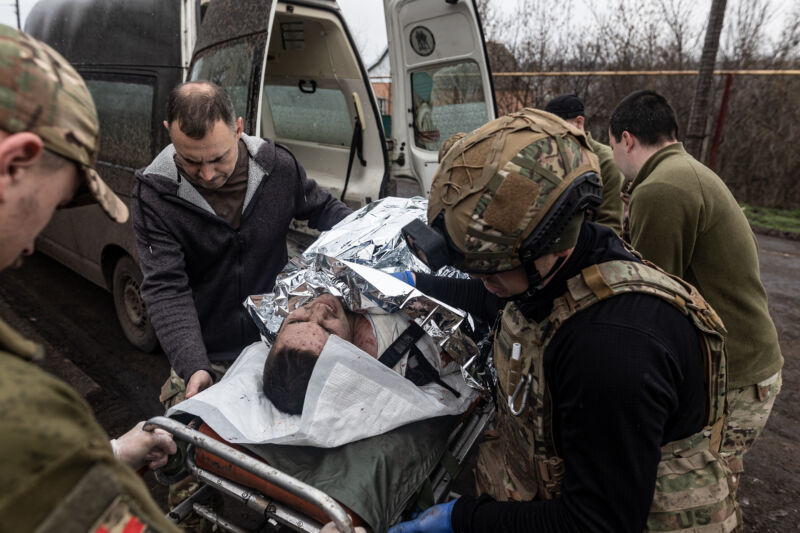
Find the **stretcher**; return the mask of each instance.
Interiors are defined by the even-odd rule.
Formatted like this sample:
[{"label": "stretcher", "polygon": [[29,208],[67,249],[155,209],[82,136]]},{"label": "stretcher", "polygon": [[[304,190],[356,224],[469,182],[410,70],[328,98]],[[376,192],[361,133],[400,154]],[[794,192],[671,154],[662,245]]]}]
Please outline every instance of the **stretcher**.
[{"label": "stretcher", "polygon": [[[353,532],[355,526],[363,526],[372,531],[383,531],[390,525],[407,518],[413,509],[444,502],[463,462],[494,415],[494,404],[478,399],[467,412],[458,417],[445,417],[417,422],[382,435],[328,450],[308,447],[267,445],[258,449],[227,443],[198,418],[187,422],[161,416],[150,419],[145,427],[150,430],[157,427],[173,434],[181,453],[155,475],[160,482],[169,484],[189,475],[201,483],[203,487],[170,511],[166,516],[178,524],[193,514],[201,516],[225,531],[238,533],[246,531],[204,504],[216,491],[241,502],[263,521],[259,530],[273,531],[284,530],[317,533],[326,522],[333,521],[342,532]],[[313,466],[323,470],[316,487],[304,481]],[[353,457],[363,457],[366,464],[358,476],[353,471]]]}]

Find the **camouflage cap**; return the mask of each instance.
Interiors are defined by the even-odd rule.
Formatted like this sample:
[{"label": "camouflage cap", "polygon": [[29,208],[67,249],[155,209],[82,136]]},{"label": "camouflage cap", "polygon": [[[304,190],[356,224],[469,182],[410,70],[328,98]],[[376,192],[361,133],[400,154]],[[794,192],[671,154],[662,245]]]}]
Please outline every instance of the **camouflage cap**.
[{"label": "camouflage cap", "polygon": [[[468,272],[499,272],[516,268],[522,264],[519,253],[523,241],[541,225],[550,224],[554,237],[542,245],[544,250],[555,251],[573,245],[577,239],[576,210],[559,211],[555,221],[553,215],[563,204],[559,203],[579,177],[589,172],[599,174],[599,161],[589,147],[586,136],[549,113],[528,108],[492,121],[459,139],[444,155],[433,181],[429,200],[428,219],[431,224],[443,213],[445,229],[451,242],[465,257],[457,266]],[[599,198],[600,181],[597,177],[589,192]],[[566,236],[572,243],[562,242]]]},{"label": "camouflage cap", "polygon": [[[89,192],[111,218],[120,223],[128,219],[128,207],[115,195],[94,169],[99,145],[99,122],[92,98],[82,78],[64,58],[49,46],[20,31],[5,25],[0,25],[0,129],[9,133],[30,132],[40,136],[47,150],[74,162],[83,173]],[[87,203],[79,200],[75,204]]]}]

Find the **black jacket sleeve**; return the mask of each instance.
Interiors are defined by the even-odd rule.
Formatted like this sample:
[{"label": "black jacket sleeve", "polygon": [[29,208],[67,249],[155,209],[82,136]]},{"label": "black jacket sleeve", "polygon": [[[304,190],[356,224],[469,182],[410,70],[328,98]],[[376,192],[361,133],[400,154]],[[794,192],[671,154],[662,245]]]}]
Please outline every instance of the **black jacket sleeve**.
[{"label": "black jacket sleeve", "polygon": [[211,376],[215,375],[210,362],[203,339],[197,311],[186,271],[186,264],[183,248],[168,229],[166,224],[155,210],[150,207],[142,197],[147,192],[138,180],[131,198],[132,219],[140,265],[144,278],[140,288],[141,295],[147,307],[147,311],[160,343],[172,367],[179,376],[186,381],[198,370],[207,370]]},{"label": "black jacket sleeve", "polygon": [[480,280],[474,279],[462,279],[450,278],[415,272],[416,286],[423,293],[458,308],[468,312],[474,316],[483,320],[490,321],[496,318],[498,311],[502,310],[506,302],[487,291]]},{"label": "black jacket sleeve", "polygon": [[353,211],[339,200],[333,197],[325,190],[319,187],[313,179],[308,178],[304,169],[289,150],[277,143],[276,148],[276,156],[278,160],[278,167],[289,167],[284,171],[296,173],[297,179],[297,186],[295,202],[296,207],[295,218],[301,220],[307,220],[310,227],[321,231],[330,229]]},{"label": "black jacket sleeve", "polygon": [[486,498],[462,497],[453,508],[452,516],[455,533],[493,531],[516,532],[639,532],[643,530],[653,495],[661,445],[692,434],[702,428],[702,365],[697,338],[685,317],[654,297],[637,294],[612,298],[574,316],[559,329],[545,353],[545,372],[553,399],[556,446],[566,465],[561,498],[546,501],[503,503]]}]

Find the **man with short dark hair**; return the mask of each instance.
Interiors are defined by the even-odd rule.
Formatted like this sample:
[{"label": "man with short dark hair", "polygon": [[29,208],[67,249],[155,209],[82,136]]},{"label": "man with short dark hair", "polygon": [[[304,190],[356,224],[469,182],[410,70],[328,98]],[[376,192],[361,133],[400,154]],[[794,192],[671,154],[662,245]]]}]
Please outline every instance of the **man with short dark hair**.
[{"label": "man with short dark hair", "polygon": [[[27,340],[0,319],[0,523],[2,531],[179,531],[163,514],[134,470],[147,466],[155,468],[165,465],[168,453],[177,452],[169,433],[142,431],[143,422],[112,442],[95,419],[87,402],[71,387],[30,363],[45,356],[43,347]],[[35,239],[57,208],[96,201],[115,222],[127,221],[128,210],[94,170],[99,144],[99,123],[93,101],[81,77],[62,56],[43,43],[8,26],[0,25],[0,224],[0,270],[21,263],[23,256],[33,253]]]},{"label": "man with short dark hair", "polygon": [[351,212],[349,208],[315,185],[288,149],[269,140],[243,134],[241,117],[236,117],[230,99],[222,88],[204,80],[181,84],[169,95],[166,125],[173,143],[162,151],[148,167],[138,172],[131,204],[141,267],[144,275],[141,291],[152,323],[173,370],[160,398],[167,408],[210,386],[246,345],[258,339],[258,331],[241,305],[247,295],[271,290],[277,273],[287,262],[286,236],[292,219],[307,220],[311,228],[327,230]]},{"label": "man with short dark hair", "polygon": [[677,139],[678,127],[673,109],[664,97],[654,91],[644,90],[634,92],[621,101],[612,115],[610,123],[610,140],[616,162],[630,183],[629,221],[631,244],[647,259],[696,286],[720,315],[727,329],[728,365],[728,403],[731,408],[722,448],[735,475],[743,471],[742,457],[759,435],[766,422],[781,384],[782,357],[775,327],[769,314],[766,294],[760,278],[756,240],[742,210],[724,183],[716,174],[689,155]]},{"label": "man with short dark hair", "polygon": [[575,94],[562,94],[550,100],[543,110],[554,114],[585,133],[590,147],[598,157],[599,161],[603,186],[603,199],[594,216],[593,222],[607,226],[620,235],[622,231],[623,211],[624,211],[621,193],[623,178],[622,174],[616,165],[610,147],[593,139],[589,131],[585,129],[585,118],[584,105],[581,99]]}]

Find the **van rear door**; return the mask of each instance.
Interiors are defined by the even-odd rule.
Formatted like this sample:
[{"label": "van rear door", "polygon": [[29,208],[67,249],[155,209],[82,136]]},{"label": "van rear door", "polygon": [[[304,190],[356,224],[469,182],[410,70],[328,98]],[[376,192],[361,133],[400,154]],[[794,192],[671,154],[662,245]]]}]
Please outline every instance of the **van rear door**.
[{"label": "van rear door", "polygon": [[230,95],[236,114],[244,118],[244,131],[254,135],[259,103],[258,96],[266,60],[266,50],[277,2],[270,0],[212,0],[206,9],[198,32],[188,76],[188,80],[209,80],[224,88]]},{"label": "van rear door", "polygon": [[392,117],[393,161],[392,174],[398,179],[415,179],[426,197],[429,193],[432,179],[438,165],[438,152],[442,143],[454,133],[471,131],[496,117],[496,105],[484,38],[474,0],[384,0],[390,62],[392,74]]},{"label": "van rear door", "polygon": [[273,139],[289,148],[304,168],[309,177],[354,208],[379,198],[388,173],[388,159],[380,119],[366,72],[336,2],[332,0],[273,1],[267,0],[212,0],[203,16],[189,79],[208,79],[225,88],[231,95],[237,114],[243,116],[247,133]]}]

